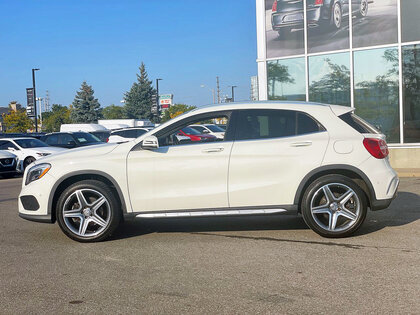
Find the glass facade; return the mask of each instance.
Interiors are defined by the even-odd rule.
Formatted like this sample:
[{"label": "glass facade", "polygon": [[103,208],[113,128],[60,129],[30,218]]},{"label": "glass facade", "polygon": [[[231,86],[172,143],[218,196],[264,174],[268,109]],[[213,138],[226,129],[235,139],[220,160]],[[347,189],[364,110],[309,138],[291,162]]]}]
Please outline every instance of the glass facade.
[{"label": "glass facade", "polygon": [[371,123],[382,131],[391,145],[420,145],[420,28],[417,15],[420,10],[420,0],[382,0],[378,1],[362,0],[299,0],[294,1],[280,0],[265,0],[265,59],[258,60],[266,63],[267,87],[267,98],[271,100],[302,100],[355,107],[355,113]]}]

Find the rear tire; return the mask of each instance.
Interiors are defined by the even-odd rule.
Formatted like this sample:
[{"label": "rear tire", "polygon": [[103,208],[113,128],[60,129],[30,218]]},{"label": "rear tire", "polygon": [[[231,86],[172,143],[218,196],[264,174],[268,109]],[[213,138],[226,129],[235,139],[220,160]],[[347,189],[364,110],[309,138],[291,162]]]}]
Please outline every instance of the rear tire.
[{"label": "rear tire", "polygon": [[358,10],[357,15],[359,18],[366,17],[368,13],[368,0],[361,0],[359,12]]},{"label": "rear tire", "polygon": [[58,223],[62,231],[69,237],[74,240],[81,242],[95,242],[102,241],[110,237],[118,226],[121,220],[121,207],[114,193],[109,186],[102,182],[97,180],[84,180],[71,185],[64,190],[57,202],[56,215]]},{"label": "rear tire", "polygon": [[338,175],[327,175],[319,178],[309,185],[304,194],[301,205],[302,213],[304,220],[309,227],[318,234],[325,237],[336,238],[345,237],[354,233],[361,225],[364,221],[367,213],[367,201],[366,196],[362,189],[352,180],[348,177],[336,174]]},{"label": "rear tire", "polygon": [[337,30],[341,28],[342,24],[342,9],[339,3],[337,2],[332,6],[331,17],[331,25]]}]

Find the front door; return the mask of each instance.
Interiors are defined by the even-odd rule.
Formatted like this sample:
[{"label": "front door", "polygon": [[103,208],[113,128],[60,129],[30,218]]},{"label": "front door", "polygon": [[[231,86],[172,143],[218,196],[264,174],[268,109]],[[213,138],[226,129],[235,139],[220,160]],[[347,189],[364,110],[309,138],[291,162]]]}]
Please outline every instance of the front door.
[{"label": "front door", "polygon": [[128,183],[131,203],[134,212],[206,209],[224,208],[228,207],[227,184],[229,157],[233,142],[215,138],[213,142],[203,138],[203,141],[177,140],[176,135],[180,129],[194,122],[188,120],[181,126],[177,126],[177,130],[170,130],[170,126],[158,136],[160,147],[154,150],[143,150],[138,146],[128,154],[127,165]]}]

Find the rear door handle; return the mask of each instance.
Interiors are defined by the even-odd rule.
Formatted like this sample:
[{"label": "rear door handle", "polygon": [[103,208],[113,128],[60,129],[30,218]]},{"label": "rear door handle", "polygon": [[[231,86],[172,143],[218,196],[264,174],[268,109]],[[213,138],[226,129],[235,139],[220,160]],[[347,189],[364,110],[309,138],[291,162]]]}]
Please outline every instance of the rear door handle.
[{"label": "rear door handle", "polygon": [[222,147],[216,147],[218,148],[213,148],[203,149],[202,152],[205,153],[211,153],[220,152],[224,150],[224,148]]},{"label": "rear door handle", "polygon": [[301,141],[303,142],[299,142],[291,143],[290,146],[295,147],[301,147],[308,146],[312,145],[312,141]]}]

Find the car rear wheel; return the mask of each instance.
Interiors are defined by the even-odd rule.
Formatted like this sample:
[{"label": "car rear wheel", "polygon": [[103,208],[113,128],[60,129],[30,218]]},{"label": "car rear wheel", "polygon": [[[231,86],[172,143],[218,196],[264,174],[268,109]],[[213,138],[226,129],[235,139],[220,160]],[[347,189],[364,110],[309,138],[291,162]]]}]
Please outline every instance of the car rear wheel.
[{"label": "car rear wheel", "polygon": [[357,15],[360,17],[364,17],[367,16],[368,10],[368,0],[361,0],[360,7],[360,8]]},{"label": "car rear wheel", "polygon": [[80,242],[90,242],[103,241],[109,237],[119,225],[121,217],[120,206],[113,192],[105,183],[95,180],[85,180],[76,183],[65,189],[58,200],[56,211],[58,223],[63,232],[69,237]]},{"label": "car rear wheel", "polygon": [[353,181],[349,178],[341,175],[326,175],[314,181],[306,190],[302,202],[302,215],[307,225],[318,234],[325,237],[345,237],[350,235],[356,231],[361,225],[365,219],[367,211],[367,202],[365,194],[361,188]]},{"label": "car rear wheel", "polygon": [[342,10],[340,5],[338,2],[333,5],[332,14],[332,24],[336,29],[340,29],[342,24]]}]

